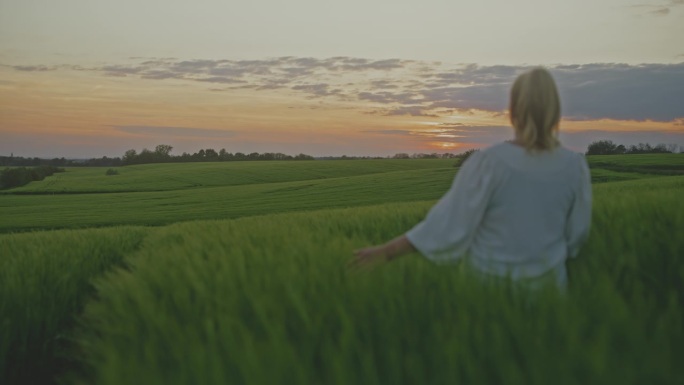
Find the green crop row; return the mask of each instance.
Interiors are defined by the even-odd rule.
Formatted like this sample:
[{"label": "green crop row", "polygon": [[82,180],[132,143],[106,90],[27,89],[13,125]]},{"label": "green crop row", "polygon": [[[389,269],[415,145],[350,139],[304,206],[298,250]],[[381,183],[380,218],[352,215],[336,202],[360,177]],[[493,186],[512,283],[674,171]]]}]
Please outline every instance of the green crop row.
[{"label": "green crop row", "polygon": [[97,230],[42,232],[0,236],[0,384],[49,384],[54,374],[61,371],[74,361],[66,351],[70,345],[66,332],[75,326],[75,316],[81,312],[85,301],[95,293],[90,280],[117,265],[122,264],[124,257],[138,247],[146,232],[143,228],[126,227]]},{"label": "green crop row", "polygon": [[94,372],[83,383],[117,384],[141,381],[149,384],[222,383],[241,384],[317,383],[332,384],[451,384],[456,383],[559,384],[666,384],[684,380],[679,360],[684,354],[684,298],[681,285],[684,279],[684,240],[664,236],[684,227],[684,204],[681,199],[681,181],[660,182],[659,190],[642,189],[636,184],[622,186],[625,193],[610,194],[615,190],[597,188],[593,235],[577,260],[570,261],[571,287],[566,298],[552,292],[539,293],[536,299],[506,286],[483,286],[457,267],[434,266],[416,255],[376,270],[354,274],[345,269],[352,249],[401,234],[422,217],[429,204],[411,204],[243,219],[226,222],[201,222],[172,225],[150,236],[132,260],[132,267],[98,281],[99,301],[90,303],[86,311],[87,326],[80,337]]},{"label": "green crop row", "polygon": [[421,170],[398,171],[356,176],[292,182],[253,184],[241,186],[210,187],[169,191],[125,193],[37,195],[0,195],[0,232],[64,228],[123,225],[161,225],[190,220],[207,219],[224,219],[284,212],[367,205],[406,201],[435,200],[445,192],[453,179],[456,169],[452,167]]},{"label": "green crop row", "polygon": [[[108,193],[116,192],[166,191],[207,187],[235,186],[253,184],[302,181],[355,176],[398,171],[420,170],[453,167],[457,161],[453,159],[416,159],[406,160],[385,159],[373,160],[298,162],[239,162],[160,164],[135,165],[116,168],[118,175],[108,175],[103,168],[93,167],[69,167],[66,172],[47,178],[45,181],[10,190],[9,193],[16,194]],[[684,154],[634,154],[630,155],[589,156],[588,160],[592,168],[603,168],[619,172],[684,174]]]},{"label": "green crop row", "polygon": [[67,172],[48,178],[42,183],[33,183],[23,187],[11,190],[11,193],[33,194],[90,193],[159,191],[194,189],[205,187],[238,186],[253,184],[304,181],[355,176],[390,172],[444,168],[453,168],[456,159],[401,160],[373,160],[294,162],[271,161],[257,162],[241,162],[158,164],[136,165],[116,168],[118,175],[106,175],[105,168],[67,168]]}]

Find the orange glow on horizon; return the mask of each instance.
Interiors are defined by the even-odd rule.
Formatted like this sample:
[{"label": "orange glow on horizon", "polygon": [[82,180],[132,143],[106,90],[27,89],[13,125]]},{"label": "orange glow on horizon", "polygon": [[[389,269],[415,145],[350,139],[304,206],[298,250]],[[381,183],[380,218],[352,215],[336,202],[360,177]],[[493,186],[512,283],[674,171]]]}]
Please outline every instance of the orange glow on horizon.
[{"label": "orange glow on horizon", "polygon": [[[0,154],[21,152],[28,156],[70,156],[86,147],[99,154],[120,156],[125,149],[148,147],[167,142],[175,147],[174,153],[193,152],[203,148],[225,148],[240,152],[261,151],[292,153],[302,152],[317,155],[389,155],[400,152],[460,152],[512,137],[512,130],[505,114],[473,110],[461,114],[452,112],[443,116],[390,116],[368,112],[371,107],[380,105],[360,100],[334,99],[312,99],[286,88],[269,91],[258,91],[251,89],[235,89],[228,92],[209,91],[206,84],[175,79],[159,80],[107,76],[81,71],[60,70],[43,72],[21,72],[0,66]],[[601,120],[590,121],[562,120],[561,133],[630,133],[649,132],[681,135],[684,131],[684,125],[671,122]],[[184,128],[183,134],[154,134],[146,131],[124,130],[120,127]]]}]

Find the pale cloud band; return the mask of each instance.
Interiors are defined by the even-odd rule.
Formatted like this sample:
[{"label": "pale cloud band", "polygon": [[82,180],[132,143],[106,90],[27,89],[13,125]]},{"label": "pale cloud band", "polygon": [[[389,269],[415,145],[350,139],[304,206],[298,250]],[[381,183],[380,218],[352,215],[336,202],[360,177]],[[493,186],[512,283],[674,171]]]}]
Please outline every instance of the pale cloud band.
[{"label": "pale cloud band", "polygon": [[235,135],[232,131],[211,129],[187,127],[174,127],[152,126],[129,126],[112,126],[119,131],[134,135],[147,136],[162,138],[176,137],[185,138],[227,138],[232,137]]}]

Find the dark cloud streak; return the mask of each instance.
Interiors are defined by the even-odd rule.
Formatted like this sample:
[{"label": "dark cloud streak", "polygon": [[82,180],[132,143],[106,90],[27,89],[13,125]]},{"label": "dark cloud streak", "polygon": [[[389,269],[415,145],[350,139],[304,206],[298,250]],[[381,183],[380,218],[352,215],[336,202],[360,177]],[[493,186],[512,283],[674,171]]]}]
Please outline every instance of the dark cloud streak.
[{"label": "dark cloud streak", "polygon": [[29,65],[25,66],[19,65],[11,67],[15,69],[15,70],[29,72],[39,72],[55,70],[57,68],[55,67],[50,67],[42,65],[33,66]]},{"label": "dark cloud streak", "polygon": [[662,17],[667,16],[671,13],[672,8],[684,5],[684,0],[670,0],[669,2],[660,4],[637,4],[630,6],[633,8],[647,9],[646,14],[658,17]]}]

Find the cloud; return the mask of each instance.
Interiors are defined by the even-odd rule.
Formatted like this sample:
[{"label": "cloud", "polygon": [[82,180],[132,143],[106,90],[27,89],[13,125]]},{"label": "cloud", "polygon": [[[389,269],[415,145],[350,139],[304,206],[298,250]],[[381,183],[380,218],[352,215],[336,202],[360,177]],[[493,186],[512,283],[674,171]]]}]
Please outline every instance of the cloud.
[{"label": "cloud", "polygon": [[132,134],[147,136],[170,137],[185,137],[208,138],[223,138],[232,137],[235,135],[232,131],[187,127],[175,127],[153,126],[146,126],[131,125],[127,126],[112,126],[119,131]]},{"label": "cloud", "polygon": [[513,135],[512,128],[508,126],[479,126],[465,125],[455,129],[442,130],[434,139],[444,142],[482,144],[487,144],[499,142],[512,138]]},{"label": "cloud", "polygon": [[357,94],[358,100],[364,100],[384,104],[394,103],[405,104],[413,104],[422,101],[423,97],[420,93],[410,92],[392,92],[388,91],[376,92],[368,92],[362,91]]},{"label": "cloud", "polygon": [[342,90],[338,88],[330,90],[330,85],[323,83],[318,84],[309,84],[299,85],[291,87],[292,90],[302,91],[311,95],[311,97],[322,97],[334,95],[342,95]]},{"label": "cloud", "polygon": [[199,82],[219,83],[220,84],[233,84],[246,83],[244,82],[246,81],[237,79],[219,76],[215,76],[211,77],[201,78],[192,79]]},{"label": "cloud", "polygon": [[[604,63],[580,65],[561,65],[548,68],[557,82],[561,96],[564,117],[573,120],[587,120],[606,119],[668,122],[684,117],[684,109],[680,106],[684,97],[684,63],[672,64],[649,64],[633,65]],[[438,72],[420,75],[424,80],[421,88],[411,87],[410,94],[406,88],[394,91],[358,92],[358,99],[387,104],[399,104],[394,114],[419,111],[423,115],[436,114],[438,109],[479,110],[502,114],[506,109],[511,85],[517,75],[531,68],[524,66],[484,66],[469,65],[447,72]]]},{"label": "cloud", "polygon": [[399,88],[399,86],[388,80],[376,80],[370,82],[370,87],[373,89],[394,89]]},{"label": "cloud", "polygon": [[174,72],[170,71],[158,70],[154,70],[150,71],[146,71],[145,73],[141,74],[141,78],[146,79],[163,79],[178,78],[178,74]]},{"label": "cloud", "polygon": [[425,142],[460,143],[468,143],[476,145],[484,145],[498,142],[512,138],[512,129],[507,126],[482,126],[460,125],[458,129],[428,128],[423,127],[410,130],[372,130],[360,131],[364,133],[386,135],[409,136]]},{"label": "cloud", "polygon": [[586,120],[599,119],[671,121],[684,117],[684,109],[681,104],[684,99],[684,63],[677,64],[645,64],[633,66],[622,64],[597,64],[581,66],[573,70],[550,69],[558,83],[563,104],[563,114],[567,119]]},{"label": "cloud", "polygon": [[[112,65],[90,68],[94,71],[100,71],[113,76],[138,75],[144,78],[153,79],[175,78],[180,79],[191,79],[201,76],[204,81],[214,78],[220,82],[224,82],[226,78],[237,79],[250,78],[256,81],[260,80],[287,79],[291,81],[295,79],[312,76],[320,72],[369,71],[388,71],[402,68],[413,62],[398,59],[370,60],[361,58],[337,57],[322,59],[306,57],[280,57],[271,59],[257,60],[182,60],[168,58],[162,59],[144,60],[134,65]],[[26,69],[15,68],[21,70],[36,70],[25,65]]]},{"label": "cloud", "polygon": [[107,74],[105,75],[112,76],[122,77],[128,75],[137,74],[144,70],[144,67],[140,66],[130,67],[132,66],[112,65],[107,65],[109,66],[104,66],[99,69]]},{"label": "cloud", "polygon": [[[318,58],[286,56],[260,60],[183,60],[168,58],[135,59],[135,63],[93,67],[29,65],[12,67],[18,71],[45,71],[57,68],[96,72],[108,76],[133,77],[152,80],[173,79],[207,84],[207,90],[216,90],[220,86],[229,85],[222,91],[247,90],[266,92],[276,90],[298,92],[309,98],[334,99],[368,105],[365,110],[377,115],[435,117],[448,115],[455,112],[482,111],[495,115],[505,114],[511,85],[518,75],[533,67],[525,66],[454,64],[393,59],[377,60],[341,56],[322,59]],[[647,64],[633,65],[609,63],[579,64],[562,64],[548,67],[558,84],[561,95],[564,119],[587,120],[605,119],[670,122],[684,117],[684,109],[680,106],[684,97],[684,62],[676,64]],[[672,6],[684,4],[680,0],[666,4]]]},{"label": "cloud", "polygon": [[383,115],[388,116],[404,116],[404,115],[420,117],[439,117],[439,115],[426,112],[424,107],[420,106],[403,106],[386,110]]},{"label": "cloud", "polygon": [[463,123],[440,123],[436,126],[446,128],[456,128],[465,127],[467,126]]},{"label": "cloud", "polygon": [[638,4],[631,6],[634,8],[646,9],[645,14],[656,16],[666,16],[670,14],[672,9],[679,6],[684,5],[684,1],[680,0],[670,0],[669,2],[658,4]]},{"label": "cloud", "polygon": [[16,70],[20,71],[33,72],[38,72],[54,70],[57,68],[55,67],[50,67],[43,65],[18,65],[16,66],[11,66]]},{"label": "cloud", "polygon": [[413,131],[409,130],[364,130],[363,133],[369,133],[387,135],[411,135]]}]

